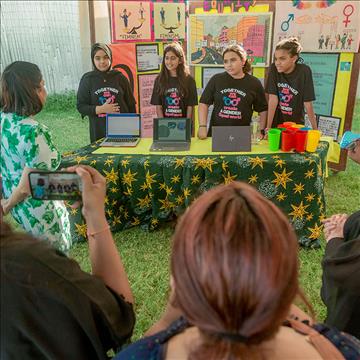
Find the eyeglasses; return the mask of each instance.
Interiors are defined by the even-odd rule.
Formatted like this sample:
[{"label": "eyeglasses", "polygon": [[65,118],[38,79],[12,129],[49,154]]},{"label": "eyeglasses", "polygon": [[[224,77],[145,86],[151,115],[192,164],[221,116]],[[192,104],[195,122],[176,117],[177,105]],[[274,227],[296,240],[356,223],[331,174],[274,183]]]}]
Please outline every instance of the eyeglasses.
[{"label": "eyeglasses", "polygon": [[355,149],[357,145],[357,141],[356,140],[352,142],[351,142],[347,148],[345,148],[349,151],[354,151],[354,149]]}]

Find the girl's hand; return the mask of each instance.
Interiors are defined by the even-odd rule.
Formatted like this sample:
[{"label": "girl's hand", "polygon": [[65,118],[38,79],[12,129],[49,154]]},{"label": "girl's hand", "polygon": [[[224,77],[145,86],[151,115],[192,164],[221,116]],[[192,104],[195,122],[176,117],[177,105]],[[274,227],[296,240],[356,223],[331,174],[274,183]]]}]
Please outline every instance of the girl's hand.
[{"label": "girl's hand", "polygon": [[106,102],[106,103],[101,106],[102,113],[120,113],[120,105],[119,107],[118,103],[114,103],[110,104]]},{"label": "girl's hand", "polygon": [[7,215],[11,209],[9,206],[9,199],[1,199],[1,204],[2,210],[4,215]]},{"label": "girl's hand", "polygon": [[204,126],[200,126],[198,130],[198,138],[201,139],[206,139],[207,137],[207,128]]}]

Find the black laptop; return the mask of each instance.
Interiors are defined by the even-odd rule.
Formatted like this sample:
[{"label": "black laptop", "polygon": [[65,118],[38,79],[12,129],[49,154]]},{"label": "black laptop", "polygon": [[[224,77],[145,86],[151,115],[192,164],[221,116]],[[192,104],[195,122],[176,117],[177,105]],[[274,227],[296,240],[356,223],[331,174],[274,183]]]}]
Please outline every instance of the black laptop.
[{"label": "black laptop", "polygon": [[150,148],[150,151],[186,151],[190,149],[191,137],[191,118],[154,118],[153,123],[153,143]]},{"label": "black laptop", "polygon": [[251,126],[212,126],[212,152],[251,152]]}]

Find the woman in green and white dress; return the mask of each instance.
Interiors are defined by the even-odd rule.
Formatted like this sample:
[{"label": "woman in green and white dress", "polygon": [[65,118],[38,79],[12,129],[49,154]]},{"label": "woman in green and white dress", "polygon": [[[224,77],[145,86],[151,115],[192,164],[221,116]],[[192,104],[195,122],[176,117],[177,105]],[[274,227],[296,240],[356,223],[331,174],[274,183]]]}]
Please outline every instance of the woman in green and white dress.
[{"label": "woman in green and white dress", "polygon": [[15,220],[28,232],[35,236],[48,240],[60,250],[67,251],[71,245],[70,226],[67,209],[62,201],[39,201],[31,198],[28,180],[28,173],[33,170],[55,171],[60,164],[61,157],[53,143],[48,129],[34,120],[33,116],[41,111],[47,95],[41,73],[37,65],[28,62],[16,61],[10,65],[4,70],[1,80],[1,155],[2,195],[1,205],[5,215],[10,211]]}]

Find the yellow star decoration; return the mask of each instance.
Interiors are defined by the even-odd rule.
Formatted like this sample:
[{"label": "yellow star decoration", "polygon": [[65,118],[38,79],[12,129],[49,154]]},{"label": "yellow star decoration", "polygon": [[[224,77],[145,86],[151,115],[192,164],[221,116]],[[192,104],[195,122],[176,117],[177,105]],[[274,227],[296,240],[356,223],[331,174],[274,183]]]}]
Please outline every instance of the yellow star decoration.
[{"label": "yellow star decoration", "polygon": [[87,158],[87,155],[83,156],[79,156],[75,157],[75,158],[74,160],[78,163],[76,164],[80,164],[80,162],[87,160],[88,156]]},{"label": "yellow star decoration", "polygon": [[165,190],[167,185],[166,185],[165,181],[164,183],[160,183],[159,185],[159,189],[161,190]]},{"label": "yellow star decoration", "polygon": [[184,188],[183,193],[185,198],[188,198],[191,194],[191,190],[187,188]]},{"label": "yellow star decoration", "polygon": [[191,179],[191,184],[195,185],[196,184],[200,183],[200,177],[197,173],[197,175],[193,175]]},{"label": "yellow star decoration", "polygon": [[294,217],[294,218],[298,218],[303,219],[304,215],[308,214],[308,212],[306,210],[307,207],[309,207],[309,205],[303,205],[303,201],[300,201],[302,202],[298,205],[300,206],[296,206],[292,204],[291,205],[292,209],[293,207],[293,211],[288,214]]},{"label": "yellow star decoration", "polygon": [[115,207],[116,203],[117,205],[117,200],[113,199],[115,200],[113,200],[111,205],[113,206],[111,207]]},{"label": "yellow star decoration", "polygon": [[306,179],[314,177],[314,169],[310,169],[312,170],[308,170],[305,174],[305,177]]},{"label": "yellow star decoration", "polygon": [[164,198],[166,199],[159,199],[159,202],[163,205],[159,208],[161,209],[168,210],[170,210],[175,207],[174,203],[171,202],[167,199],[169,198]]},{"label": "yellow star decoration", "polygon": [[171,182],[175,184],[176,183],[180,182],[180,175],[175,175],[171,178]]},{"label": "yellow star decoration", "polygon": [[301,194],[301,193],[304,189],[304,185],[301,183],[297,184],[296,183],[293,189],[295,195],[297,193]]},{"label": "yellow star decoration", "polygon": [[134,226],[136,226],[140,224],[140,221],[138,217],[133,217],[133,221],[130,223]]},{"label": "yellow star decoration", "polygon": [[149,164],[149,160],[145,160],[143,164],[145,169],[150,166]]},{"label": "yellow star decoration", "polygon": [[94,159],[94,161],[93,159],[90,163],[90,166],[95,166],[97,162],[98,161]]},{"label": "yellow star decoration", "polygon": [[211,173],[212,171],[212,166],[216,164],[216,162],[215,160],[211,158],[207,158],[207,159],[202,158],[200,159],[194,159],[193,162],[195,165],[195,169],[196,171],[199,167],[205,170],[208,169]]},{"label": "yellow star decoration", "polygon": [[256,166],[260,166],[263,170],[263,164],[266,160],[265,158],[261,158],[257,156],[253,158],[249,158],[249,162],[252,164],[252,168],[253,170]]},{"label": "yellow star decoration", "polygon": [[75,152],[71,151],[66,151],[68,152],[64,152],[63,155],[65,157],[67,157],[73,154]]},{"label": "yellow star decoration", "polygon": [[249,184],[253,184],[257,182],[258,178],[258,175],[255,174],[255,175],[250,176],[248,179]]},{"label": "yellow star decoration", "polygon": [[184,167],[185,159],[185,157],[181,158],[176,158],[174,161],[175,165],[175,169],[177,169],[179,167]]},{"label": "yellow star decoration", "polygon": [[318,224],[314,224],[316,225],[312,228],[307,228],[311,233],[309,237],[309,239],[317,239],[321,236],[323,225],[318,226]]},{"label": "yellow star decoration", "polygon": [[184,197],[181,195],[180,195],[176,197],[176,203],[179,205],[183,204],[184,200]]},{"label": "yellow star decoration", "polygon": [[125,194],[123,195],[130,196],[131,196],[133,192],[133,191],[131,187],[127,187],[126,191],[122,192]]},{"label": "yellow star decoration", "polygon": [[315,163],[315,159],[311,158],[313,157],[309,157],[305,159],[309,162],[309,166],[310,165],[313,163]]},{"label": "yellow star decoration", "polygon": [[280,166],[278,167],[282,168],[282,166],[286,164],[285,160],[281,159],[277,159],[276,161],[275,159],[276,167]]},{"label": "yellow star decoration", "polygon": [[147,184],[149,189],[153,188],[152,187],[152,184],[158,182],[153,178],[157,175],[156,174],[152,174],[152,176],[148,170],[146,174],[145,180]]},{"label": "yellow star decoration", "polygon": [[151,202],[151,198],[147,195],[143,198],[138,198],[138,202],[137,206],[141,206],[139,207],[144,208],[150,207],[149,206]]},{"label": "yellow star decoration", "polygon": [[104,202],[106,205],[109,205],[109,200],[108,196],[106,196]]},{"label": "yellow star decoration", "polygon": [[326,218],[325,214],[322,213],[319,217],[319,221],[321,222]]},{"label": "yellow star decoration", "polygon": [[113,212],[113,210],[112,209],[108,209],[106,212],[110,218],[111,216],[112,218]]},{"label": "yellow star decoration", "polygon": [[104,162],[104,165],[111,166],[109,165],[113,165],[114,161],[113,159],[109,158]]},{"label": "yellow star decoration", "polygon": [[228,162],[224,160],[222,162],[222,170],[225,171],[227,170],[228,166]]},{"label": "yellow star decoration", "polygon": [[317,204],[320,204],[318,205],[322,204],[322,200],[321,196],[318,196],[317,200]]},{"label": "yellow star decoration", "polygon": [[278,173],[274,171],[273,172],[276,177],[276,179],[272,180],[272,184],[273,182],[277,188],[279,186],[281,185],[285,190],[287,182],[294,181],[289,177],[292,175],[293,171],[287,173],[286,170],[287,169],[283,169],[282,173]]},{"label": "yellow star decoration", "polygon": [[167,185],[165,190],[168,196],[169,195],[170,195],[174,192],[172,188],[168,186]]},{"label": "yellow star decoration", "polygon": [[109,172],[105,170],[104,169],[105,178],[106,176],[106,181],[110,183],[111,182],[116,185],[119,177],[117,172],[114,171],[114,168],[111,168],[111,171]]},{"label": "yellow star decoration", "polygon": [[75,223],[76,231],[79,235],[86,238],[87,236],[87,226],[88,225],[84,224],[83,225]]},{"label": "yellow star decoration", "polygon": [[76,215],[78,212],[78,208],[71,208],[70,212],[71,214],[72,215]]},{"label": "yellow star decoration", "polygon": [[276,197],[279,202],[284,201],[287,196],[285,193],[281,192],[281,193],[276,196]]},{"label": "yellow star decoration", "polygon": [[227,176],[223,175],[222,176],[224,179],[224,183],[225,185],[229,184],[235,180],[237,176],[238,175],[230,175],[232,174],[228,171],[226,175]]},{"label": "yellow star decoration", "polygon": [[120,216],[114,216],[113,219],[113,223],[114,225],[119,224],[121,224]]},{"label": "yellow star decoration", "polygon": [[110,190],[111,193],[115,193],[119,191],[118,190],[116,187],[111,187]]},{"label": "yellow star decoration", "polygon": [[142,183],[144,184],[140,186],[141,190],[146,191],[147,187],[148,189],[148,185],[145,181],[145,183]]},{"label": "yellow star decoration", "polygon": [[151,225],[154,226],[158,225],[159,221],[158,219],[154,218],[151,220]]},{"label": "yellow star decoration", "polygon": [[318,169],[318,174],[321,178],[322,174],[323,176],[322,172],[322,168],[321,159],[320,161],[320,165],[319,163],[317,167]]},{"label": "yellow star decoration", "polygon": [[121,160],[121,163],[124,168],[128,167],[126,166],[129,165],[129,160]]},{"label": "yellow star decoration", "polygon": [[129,215],[127,210],[125,210],[124,213],[124,218],[127,219],[128,219]]},{"label": "yellow star decoration", "polygon": [[132,182],[136,181],[136,177],[137,173],[132,173],[130,169],[129,168],[128,172],[124,173],[122,180],[122,183],[128,185],[130,187],[132,186]]},{"label": "yellow star decoration", "polygon": [[313,214],[311,213],[307,215],[306,218],[307,221],[311,221],[313,218]]},{"label": "yellow star decoration", "polygon": [[314,200],[315,196],[315,194],[311,193],[310,195],[310,193],[306,195],[305,198],[307,202],[310,202]]},{"label": "yellow star decoration", "polygon": [[273,155],[272,158],[274,159],[278,159],[281,157],[278,155]]}]

